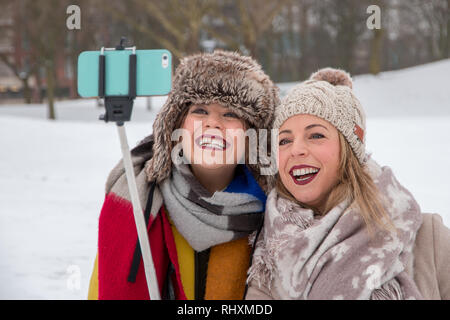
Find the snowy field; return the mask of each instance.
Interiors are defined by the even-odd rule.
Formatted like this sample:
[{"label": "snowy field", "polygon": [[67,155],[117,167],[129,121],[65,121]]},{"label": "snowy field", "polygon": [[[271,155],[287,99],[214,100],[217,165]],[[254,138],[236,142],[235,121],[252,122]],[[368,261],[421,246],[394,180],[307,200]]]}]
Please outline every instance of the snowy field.
[{"label": "snowy field", "polygon": [[[96,120],[103,110],[97,107],[94,99],[58,102],[55,109],[59,121],[46,121],[46,108],[42,105],[0,105],[0,299],[85,299],[96,252],[98,216],[102,205],[107,174],[120,158],[120,147],[115,125]],[[367,112],[367,149],[380,164],[390,166],[401,183],[414,194],[423,211],[441,214],[446,225],[450,227],[450,60],[373,76],[366,75],[355,77],[354,88]],[[130,147],[151,132],[151,123],[165,98],[154,98],[152,112],[147,111],[145,99],[138,99],[135,104],[133,121],[126,126]],[[293,84],[281,84],[283,93]]]}]

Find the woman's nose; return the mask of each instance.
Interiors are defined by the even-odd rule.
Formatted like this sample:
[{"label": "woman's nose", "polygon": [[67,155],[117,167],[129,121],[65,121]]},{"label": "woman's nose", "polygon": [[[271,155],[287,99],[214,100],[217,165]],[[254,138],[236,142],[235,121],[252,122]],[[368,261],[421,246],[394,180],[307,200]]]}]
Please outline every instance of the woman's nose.
[{"label": "woman's nose", "polygon": [[307,156],[309,152],[307,146],[304,141],[300,139],[296,139],[293,143],[291,148],[291,152],[292,156]]},{"label": "woman's nose", "polygon": [[220,129],[222,128],[222,124],[218,115],[213,114],[209,114],[205,122],[205,127],[208,128],[213,128]]}]

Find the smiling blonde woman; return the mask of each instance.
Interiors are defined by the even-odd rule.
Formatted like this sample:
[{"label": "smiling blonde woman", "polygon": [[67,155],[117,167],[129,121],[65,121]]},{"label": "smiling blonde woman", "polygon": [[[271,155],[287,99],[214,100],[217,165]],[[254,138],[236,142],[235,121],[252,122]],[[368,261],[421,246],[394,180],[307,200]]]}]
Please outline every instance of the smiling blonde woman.
[{"label": "smiling blonde woman", "polygon": [[439,215],[422,214],[419,206],[412,195],[398,182],[389,167],[381,167],[365,153],[365,116],[361,105],[353,93],[351,77],[342,70],[325,68],[312,75],[311,79],[294,87],[275,112],[274,128],[279,129],[278,171],[276,185],[268,196],[263,230],[258,238],[252,265],[249,271],[247,299],[450,299],[450,230],[445,227]]}]

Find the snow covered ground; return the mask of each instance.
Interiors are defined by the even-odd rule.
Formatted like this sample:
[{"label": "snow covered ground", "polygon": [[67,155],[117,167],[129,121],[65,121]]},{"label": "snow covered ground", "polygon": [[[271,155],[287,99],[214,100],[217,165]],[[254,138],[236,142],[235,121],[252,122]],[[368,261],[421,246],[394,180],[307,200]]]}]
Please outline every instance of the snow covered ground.
[{"label": "snow covered ground", "polygon": [[[46,108],[42,105],[0,106],[0,299],[85,299],[96,252],[98,217],[104,197],[104,184],[108,173],[120,158],[120,147],[115,125],[96,120],[103,110],[96,107],[95,100],[77,100],[56,103],[57,121],[46,121]],[[411,191],[425,212],[441,213],[446,225],[450,226],[450,93],[449,87],[450,59],[413,68],[371,76],[367,75],[355,77],[354,88],[367,112],[367,149],[379,163],[391,167],[401,183]],[[133,121],[126,126],[130,146],[134,146],[138,141],[151,132],[151,123],[165,98],[153,98],[154,107],[152,112],[147,112],[145,99],[138,99],[135,104]],[[283,93],[294,84],[280,84]]]}]

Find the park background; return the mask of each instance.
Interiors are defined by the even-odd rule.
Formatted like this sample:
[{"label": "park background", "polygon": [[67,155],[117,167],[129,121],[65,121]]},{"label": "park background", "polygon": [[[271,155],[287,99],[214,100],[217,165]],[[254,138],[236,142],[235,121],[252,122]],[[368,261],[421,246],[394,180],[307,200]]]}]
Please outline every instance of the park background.
[{"label": "park background", "polygon": [[[98,116],[105,111],[100,100],[80,98],[77,93],[76,65],[79,52],[117,45],[122,35],[139,49],[165,48],[173,53],[175,67],[184,55],[221,48],[252,55],[279,86],[282,96],[293,86],[320,68],[329,66],[346,69],[354,76],[354,89],[367,113],[367,149],[380,164],[390,166],[399,180],[416,198],[424,212],[439,213],[450,227],[450,5],[450,0],[323,0],[319,1],[305,0],[160,0],[99,1],[31,0],[0,0],[0,180],[0,299],[85,299],[96,252],[98,218],[104,196],[104,185],[108,173],[121,157],[119,142],[114,124],[98,121]],[[152,122],[167,97],[141,98],[136,99],[132,120],[127,126],[129,144],[133,146],[152,131]],[[67,22],[72,13],[66,10],[72,4],[80,8],[80,28],[70,29]],[[373,15],[367,9],[375,4],[380,9],[380,29],[368,28],[367,20]]]}]

